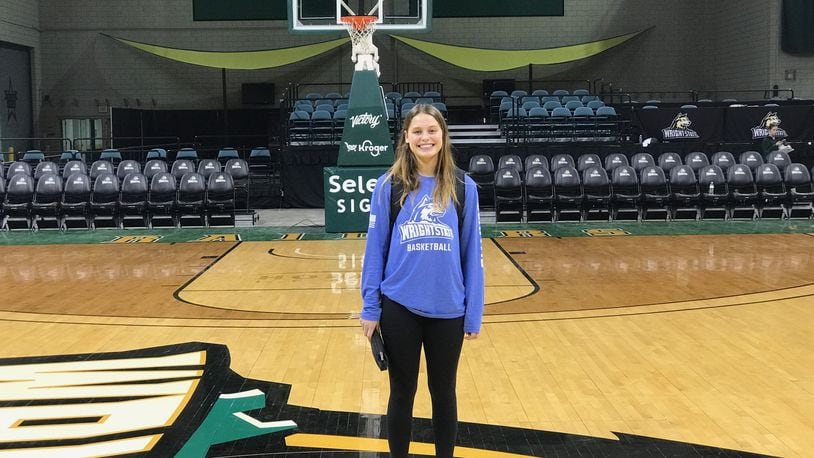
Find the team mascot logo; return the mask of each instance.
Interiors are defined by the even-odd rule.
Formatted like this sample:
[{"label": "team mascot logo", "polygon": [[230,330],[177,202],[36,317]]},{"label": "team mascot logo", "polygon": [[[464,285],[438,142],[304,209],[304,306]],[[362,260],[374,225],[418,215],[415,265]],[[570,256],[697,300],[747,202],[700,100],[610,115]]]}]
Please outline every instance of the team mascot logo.
[{"label": "team mascot logo", "polygon": [[450,226],[441,222],[439,219],[445,215],[446,209],[440,210],[435,207],[430,196],[425,195],[413,210],[409,220],[399,226],[400,234],[400,240],[402,244],[425,238],[441,238],[451,240],[453,237],[453,232]]},{"label": "team mascot logo", "polygon": [[758,126],[751,128],[753,140],[764,138],[768,136],[769,130],[772,126],[778,126],[776,136],[779,138],[784,138],[788,136],[785,130],[779,127],[779,126],[782,121],[778,116],[776,112],[768,112],[763,118]]},{"label": "team mascot logo", "polygon": [[662,129],[663,140],[676,139],[698,139],[699,137],[698,133],[694,130],[690,129],[692,122],[686,113],[678,113],[667,128]]}]

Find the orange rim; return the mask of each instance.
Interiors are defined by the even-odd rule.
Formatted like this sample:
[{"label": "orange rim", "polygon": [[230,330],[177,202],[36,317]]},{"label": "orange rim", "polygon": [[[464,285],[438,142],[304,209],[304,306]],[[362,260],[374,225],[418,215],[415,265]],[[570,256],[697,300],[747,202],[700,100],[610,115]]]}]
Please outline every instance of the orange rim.
[{"label": "orange rim", "polygon": [[359,15],[353,16],[342,16],[340,19],[342,22],[351,26],[356,30],[363,30],[367,28],[369,24],[371,24],[375,22],[377,18],[376,16]]}]

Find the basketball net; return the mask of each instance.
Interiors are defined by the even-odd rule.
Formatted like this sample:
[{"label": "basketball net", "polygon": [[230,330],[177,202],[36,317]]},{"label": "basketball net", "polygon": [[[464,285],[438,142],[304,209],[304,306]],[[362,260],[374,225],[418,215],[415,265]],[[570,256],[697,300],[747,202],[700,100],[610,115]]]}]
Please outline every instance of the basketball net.
[{"label": "basketball net", "polygon": [[373,44],[372,38],[375,28],[377,17],[365,15],[354,15],[352,16],[342,16],[341,20],[345,25],[349,34],[352,44],[352,61],[356,63],[355,70],[373,70],[377,72],[377,76],[380,75],[378,61],[379,59],[377,47]]}]

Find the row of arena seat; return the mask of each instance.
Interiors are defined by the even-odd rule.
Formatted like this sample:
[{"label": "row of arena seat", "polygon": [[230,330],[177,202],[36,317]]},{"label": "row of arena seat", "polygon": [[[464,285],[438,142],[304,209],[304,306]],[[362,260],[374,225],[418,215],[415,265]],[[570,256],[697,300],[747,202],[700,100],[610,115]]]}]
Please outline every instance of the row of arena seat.
[{"label": "row of arena seat", "polygon": [[22,173],[12,176],[7,182],[0,178],[2,230],[52,228],[61,230],[76,228],[94,229],[98,226],[123,227],[190,226],[234,225],[235,200],[236,188],[232,175],[224,172],[213,173],[207,178],[197,172],[187,172],[177,180],[170,172],[158,172],[150,179],[138,172],[129,173],[121,180],[111,172],[100,173],[95,179],[81,172],[76,172],[64,179],[55,172],[46,173],[35,183],[33,177]]},{"label": "row of arena seat", "polygon": [[659,154],[657,161],[652,154],[644,152],[630,155],[623,153],[610,153],[602,161],[597,153],[585,153],[576,157],[572,154],[560,153],[549,157],[539,154],[530,154],[522,161],[519,155],[511,154],[504,155],[499,158],[496,167],[490,155],[473,155],[469,162],[468,171],[475,174],[492,174],[498,168],[511,167],[521,172],[533,166],[543,166],[553,171],[560,167],[568,165],[577,168],[580,172],[592,166],[603,165],[606,171],[611,172],[614,168],[625,165],[631,165],[637,172],[646,167],[657,165],[668,173],[672,167],[687,164],[696,172],[706,165],[717,165],[724,171],[736,164],[745,164],[753,170],[764,163],[771,163],[783,170],[792,162],[787,152],[775,151],[768,154],[764,157],[756,151],[749,150],[740,153],[737,160],[730,151],[718,151],[711,156],[699,151],[687,153],[683,158],[678,152],[666,152]]},{"label": "row of arena seat", "polygon": [[[476,167],[468,173],[480,187],[481,197],[492,197],[497,221],[513,220],[542,221],[629,219],[684,219],[721,218],[727,219],[758,218],[811,218],[814,195],[810,172],[803,164],[790,163],[783,170],[774,163],[764,163],[753,170],[748,164],[735,164],[724,169],[714,164],[695,169],[689,165],[672,166],[667,171],[656,165],[647,165],[638,169],[625,163],[607,169],[588,156],[579,170],[573,164],[573,159],[564,161],[559,158],[552,158],[552,168],[545,157],[532,155],[525,159],[525,167],[516,166],[520,158],[502,157],[503,167],[492,173],[478,173]],[[483,162],[485,158],[475,156],[471,162]]]}]

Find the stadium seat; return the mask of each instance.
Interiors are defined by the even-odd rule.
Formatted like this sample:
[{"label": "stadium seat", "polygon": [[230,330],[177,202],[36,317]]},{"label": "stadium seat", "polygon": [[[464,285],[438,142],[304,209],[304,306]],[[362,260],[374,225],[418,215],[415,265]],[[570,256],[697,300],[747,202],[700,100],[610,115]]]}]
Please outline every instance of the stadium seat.
[{"label": "stadium seat", "polygon": [[235,193],[233,180],[230,174],[223,172],[218,172],[209,176],[207,184],[206,197],[206,204],[207,226],[234,226],[235,222]]},{"label": "stadium seat", "polygon": [[786,209],[787,193],[781,171],[775,164],[767,163],[758,167],[755,171],[755,182],[759,197],[758,204],[756,205],[758,217],[762,219],[767,218],[785,218],[786,214]]},{"label": "stadium seat", "polygon": [[685,164],[673,168],[670,172],[670,184],[672,207],[672,213],[671,218],[675,220],[682,220],[687,219],[698,220],[700,215],[699,210],[700,197],[700,192],[696,175],[691,166]]},{"label": "stadium seat", "polygon": [[101,172],[95,179],[91,178],[93,185],[90,202],[91,227],[95,229],[101,225],[112,227],[118,227],[118,216],[119,182],[115,175],[111,172]]},{"label": "stadium seat", "polygon": [[65,163],[62,169],[62,176],[64,183],[67,178],[76,173],[79,173],[85,175],[87,174],[86,164],[80,160],[74,160],[69,161]]},{"label": "stadium seat", "polygon": [[248,162],[251,177],[266,178],[271,176],[273,172],[273,167],[271,155],[269,149],[264,147],[256,147],[251,150]]},{"label": "stadium seat", "polygon": [[197,173],[201,174],[205,178],[203,179],[208,179],[209,176],[215,173],[221,172],[221,167],[220,163],[216,160],[208,159],[204,159],[199,162],[197,170]]},{"label": "stadium seat", "polygon": [[91,229],[90,211],[89,213],[91,187],[90,178],[83,172],[76,172],[71,174],[63,180],[64,184],[64,190],[60,207],[61,215],[61,229],[66,230],[76,228]]},{"label": "stadium seat", "polygon": [[22,174],[33,177],[31,165],[26,162],[17,161],[10,164],[6,170],[6,177],[7,181],[13,176],[18,174]]},{"label": "stadium seat", "polygon": [[602,163],[598,155],[593,153],[586,153],[579,156],[577,160],[577,164],[576,169],[581,173],[590,168],[597,166],[601,166]]},{"label": "stadium seat", "polygon": [[157,173],[167,172],[167,164],[164,160],[158,159],[150,159],[145,165],[144,170],[144,175],[150,183],[152,179]]},{"label": "stadium seat", "polygon": [[492,158],[487,155],[473,155],[470,159],[467,173],[478,186],[479,206],[490,206],[494,205],[494,194],[495,172],[494,164]]},{"label": "stadium seat", "polygon": [[719,151],[714,153],[710,161],[712,165],[716,165],[721,168],[721,169],[725,175],[730,167],[736,163],[734,157],[731,152],[725,151]]},{"label": "stadium seat", "polygon": [[702,152],[690,152],[685,158],[685,164],[691,167],[696,174],[703,168],[710,165],[709,160],[706,154]]},{"label": "stadium seat", "polygon": [[198,155],[197,151],[193,148],[187,147],[179,149],[176,153],[175,161],[182,160],[188,160],[194,162],[198,161]]},{"label": "stadium seat", "polygon": [[218,151],[217,160],[222,166],[226,164],[229,160],[234,159],[239,159],[240,157],[238,151],[234,148],[223,148]]},{"label": "stadium seat", "polygon": [[116,168],[116,175],[121,184],[125,177],[130,174],[135,173],[141,173],[141,167],[139,163],[134,160],[122,160]]},{"label": "stadium seat", "polygon": [[22,154],[21,161],[29,164],[33,169],[40,162],[45,160],[45,156],[43,152],[39,150],[29,150]]},{"label": "stadium seat", "polygon": [[533,167],[543,167],[547,170],[549,169],[549,165],[548,160],[544,155],[538,154],[531,154],[526,157],[524,164],[524,170],[527,171]]},{"label": "stadium seat", "polygon": [[41,229],[59,229],[61,225],[60,222],[60,208],[59,208],[63,193],[63,183],[61,178],[58,174],[58,169],[54,163],[55,168],[54,171],[43,173],[38,181],[36,181],[34,195],[32,200],[31,211],[32,229],[36,230]]},{"label": "stadium seat", "polygon": [[59,175],[59,168],[57,164],[53,162],[49,161],[40,161],[36,166],[33,174],[35,185],[43,175],[53,173]]},{"label": "stadium seat", "polygon": [[699,207],[701,219],[709,219],[714,218],[721,219],[725,219],[727,215],[727,201],[729,196],[729,192],[724,172],[718,165],[708,165],[699,170],[698,175],[698,179],[701,198]]},{"label": "stadium seat", "polygon": [[753,171],[759,166],[764,163],[763,157],[756,151],[745,151],[740,155],[739,162],[741,164],[745,164]]},{"label": "stadium seat", "polygon": [[628,166],[629,164],[627,156],[621,153],[612,153],[605,157],[604,163],[606,171],[612,173],[617,167],[624,166]]},{"label": "stadium seat", "polygon": [[514,154],[508,154],[500,157],[498,161],[498,169],[507,168],[512,168],[519,173],[523,173],[523,163],[519,156]]},{"label": "stadium seat", "polygon": [[575,167],[574,157],[569,154],[560,153],[555,155],[551,158],[551,163],[550,170],[555,173],[559,168],[566,167]]},{"label": "stadium seat", "polygon": [[3,206],[3,218],[1,226],[2,230],[25,229],[30,229],[32,226],[31,213],[31,208],[34,192],[34,180],[32,176],[24,173],[17,173],[6,180],[6,190]]},{"label": "stadium seat", "polygon": [[205,212],[206,184],[203,177],[199,174],[194,172],[187,172],[182,176],[178,185],[177,205],[178,217],[178,225],[181,227],[188,227],[193,226],[200,227],[204,227],[206,223]]},{"label": "stadium seat", "polygon": [[792,163],[785,169],[784,180],[789,194],[789,198],[786,205],[787,209],[786,213],[788,218],[803,218],[810,219],[814,213],[814,184],[812,184],[811,175],[809,171],[805,165],[800,163]]},{"label": "stadium seat", "polygon": [[521,222],[523,214],[523,194],[521,177],[519,170],[513,167],[500,168],[495,172],[494,193],[495,217],[496,222],[510,221]]},{"label": "stadium seat", "polygon": [[114,166],[118,165],[119,162],[122,161],[122,155],[120,150],[113,148],[103,150],[100,154],[99,160],[106,161],[110,162]]},{"label": "stadium seat", "polygon": [[635,170],[630,165],[620,165],[612,169],[611,182],[612,189],[611,210],[611,219],[616,220],[637,220],[639,217],[641,194],[638,177]]},{"label": "stadium seat", "polygon": [[554,191],[552,178],[547,166],[547,162],[544,158],[539,165],[533,165],[526,168],[525,181],[525,196],[526,218],[526,222],[552,221],[554,214]]},{"label": "stadium seat", "polygon": [[656,218],[663,220],[669,220],[670,216],[670,197],[671,197],[669,185],[663,170],[659,166],[651,165],[643,168],[640,172],[640,188],[642,193],[640,219],[644,221]]},{"label": "stadium seat", "polygon": [[599,163],[597,157],[597,164],[586,168],[582,173],[582,180],[584,196],[582,220],[593,221],[597,220],[604,221],[608,221],[611,215],[610,206],[612,196],[611,187],[611,183],[605,170]]},{"label": "stadium seat", "polygon": [[674,152],[665,152],[659,155],[658,161],[658,165],[665,173],[668,177],[672,169],[683,164],[681,157],[678,153]]},{"label": "stadium seat", "polygon": [[584,194],[579,174],[575,167],[567,165],[558,168],[553,173],[555,196],[555,221],[581,221]]},{"label": "stadium seat", "polygon": [[147,152],[145,159],[148,163],[151,160],[160,160],[167,161],[167,153],[165,149],[155,148]]},{"label": "stadium seat", "polygon": [[647,153],[637,153],[632,156],[630,163],[633,168],[640,174],[643,169],[650,167],[657,165],[656,164],[651,154]]},{"label": "stadium seat", "polygon": [[191,160],[181,159],[173,162],[170,172],[176,180],[180,180],[186,173],[195,172],[196,168],[194,164]]},{"label": "stadium seat", "polygon": [[149,191],[147,200],[148,220],[148,224],[150,228],[157,227],[176,226],[176,218],[177,188],[176,181],[172,174],[165,172],[160,172],[153,175],[150,180]]},{"label": "stadium seat", "polygon": [[119,211],[119,224],[120,228],[136,227],[148,227],[148,215],[146,210],[149,187],[146,177],[140,173],[132,173],[125,176],[121,183],[121,190],[118,203]]},{"label": "stadium seat", "polygon": [[747,164],[735,164],[727,171],[727,183],[730,194],[729,205],[729,219],[753,219],[757,216],[756,205],[758,199],[758,195],[751,169]]}]

